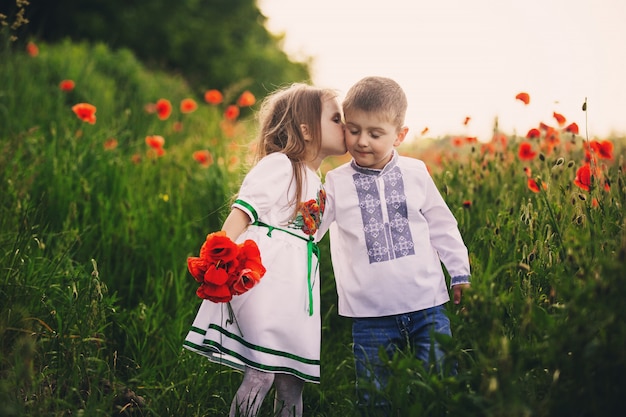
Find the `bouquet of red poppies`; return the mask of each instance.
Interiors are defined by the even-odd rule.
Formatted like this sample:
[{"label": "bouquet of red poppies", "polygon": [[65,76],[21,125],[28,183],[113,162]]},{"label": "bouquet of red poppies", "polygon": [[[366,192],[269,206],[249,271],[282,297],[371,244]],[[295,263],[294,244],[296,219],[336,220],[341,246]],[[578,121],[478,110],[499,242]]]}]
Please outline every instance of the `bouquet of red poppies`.
[{"label": "bouquet of red poppies", "polygon": [[256,285],[264,275],[266,270],[262,263],[258,247],[254,241],[247,240],[240,244],[236,244],[228,237],[224,231],[219,231],[208,235],[200,250],[199,257],[187,257],[188,271],[200,285],[196,292],[199,297],[217,303],[230,301],[234,295],[241,295]]}]

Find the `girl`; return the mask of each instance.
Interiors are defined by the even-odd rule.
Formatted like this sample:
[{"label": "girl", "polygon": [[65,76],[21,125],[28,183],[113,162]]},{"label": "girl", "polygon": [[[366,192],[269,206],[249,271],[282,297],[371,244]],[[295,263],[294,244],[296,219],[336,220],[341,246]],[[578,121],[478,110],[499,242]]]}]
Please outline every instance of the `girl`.
[{"label": "girl", "polygon": [[231,211],[221,228],[236,244],[250,238],[257,243],[266,272],[262,280],[251,290],[232,299],[229,304],[204,300],[183,346],[218,362],[244,371],[243,381],[231,403],[230,416],[255,416],[273,383],[276,389],[274,408],[277,416],[301,416],[304,381],[319,383],[321,326],[319,311],[319,277],[317,253],[314,236],[320,223],[325,203],[325,195],[317,172],[323,159],[331,155],[343,155],[346,151],[340,107],[334,92],[301,84],[294,84],[267,97],[260,108],[257,163],[245,177]]}]

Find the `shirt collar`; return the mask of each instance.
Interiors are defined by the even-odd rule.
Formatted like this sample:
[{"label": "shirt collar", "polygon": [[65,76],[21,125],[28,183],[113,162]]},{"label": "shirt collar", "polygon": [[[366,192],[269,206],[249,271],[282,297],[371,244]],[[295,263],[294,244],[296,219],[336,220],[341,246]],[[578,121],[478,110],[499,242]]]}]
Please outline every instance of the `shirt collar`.
[{"label": "shirt collar", "polygon": [[359,166],[353,158],[351,162],[351,167],[356,171],[363,174],[367,175],[378,176],[383,174],[389,171],[394,168],[397,164],[398,160],[398,154],[394,148],[392,151],[392,157],[390,161],[381,169],[373,169]]}]

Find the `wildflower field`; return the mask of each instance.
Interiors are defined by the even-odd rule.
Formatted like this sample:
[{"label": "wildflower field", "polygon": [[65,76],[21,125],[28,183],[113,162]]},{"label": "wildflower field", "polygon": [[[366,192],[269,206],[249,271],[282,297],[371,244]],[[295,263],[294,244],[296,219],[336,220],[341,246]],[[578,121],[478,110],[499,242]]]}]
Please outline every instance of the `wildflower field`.
[{"label": "wildflower field", "polygon": [[[176,76],[147,71],[127,50],[113,51],[104,46],[64,42],[57,44],[28,44],[26,50],[0,46],[0,416],[225,416],[241,376],[181,348],[200,301],[195,294],[197,284],[187,271],[187,256],[194,256],[208,233],[218,230],[251,159],[256,97],[243,89],[195,91]],[[626,390],[626,264],[624,138],[587,138],[583,121],[555,113],[529,127],[525,137],[495,130],[493,138],[450,137],[428,142],[420,137],[402,146],[399,152],[425,160],[457,220],[471,257],[473,283],[461,306],[448,305],[454,337],[440,340],[459,367],[456,377],[429,374],[410,355],[398,354],[389,364],[397,374],[386,393],[400,416],[611,416],[621,408],[621,394]],[[356,416],[349,320],[338,316],[327,238],[322,241],[322,384],[305,386],[305,416]],[[510,96],[522,106],[532,105],[532,92]],[[342,162],[345,157],[326,161],[322,171]],[[271,417],[271,401],[266,401],[261,415]]]}]

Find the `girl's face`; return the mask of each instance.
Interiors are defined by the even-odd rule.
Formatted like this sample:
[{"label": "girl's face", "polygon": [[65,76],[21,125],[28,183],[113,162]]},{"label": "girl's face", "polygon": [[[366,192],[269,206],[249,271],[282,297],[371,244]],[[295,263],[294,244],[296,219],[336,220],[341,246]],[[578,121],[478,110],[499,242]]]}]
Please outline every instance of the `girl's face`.
[{"label": "girl's face", "polygon": [[358,165],[365,168],[378,169],[382,169],[390,161],[393,149],[399,145],[404,139],[408,130],[406,127],[399,129],[393,124],[385,120],[378,118],[376,114],[369,113],[364,111],[356,110],[346,114],[346,140],[347,148],[353,158]]},{"label": "girl's face", "polygon": [[324,97],[322,100],[321,125],[321,148],[318,156],[320,160],[332,155],[342,155],[346,153],[345,135],[341,112],[339,103],[335,97]]}]

